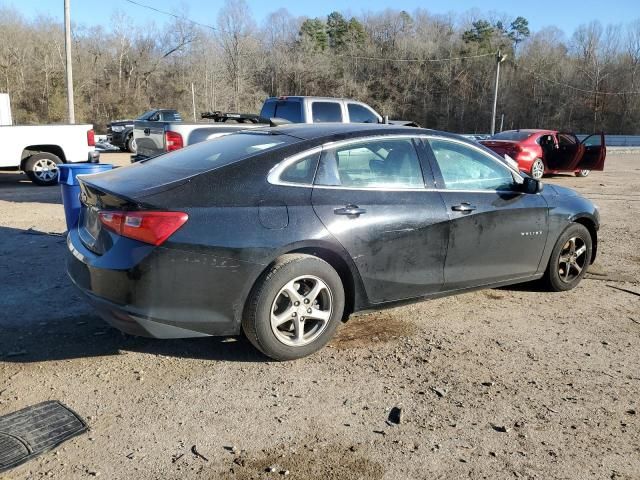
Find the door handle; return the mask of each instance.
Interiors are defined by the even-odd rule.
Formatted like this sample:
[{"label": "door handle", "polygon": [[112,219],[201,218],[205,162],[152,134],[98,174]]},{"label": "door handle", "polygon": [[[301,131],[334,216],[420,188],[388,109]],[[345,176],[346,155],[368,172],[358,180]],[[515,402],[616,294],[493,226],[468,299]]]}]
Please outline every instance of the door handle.
[{"label": "door handle", "polygon": [[474,211],[477,207],[467,202],[462,202],[461,204],[457,205],[451,207],[453,211],[457,211],[465,213],[468,213]]},{"label": "door handle", "polygon": [[366,213],[366,209],[361,208],[356,205],[349,204],[344,207],[334,209],[334,213],[337,215],[358,216],[362,214]]},{"label": "door handle", "polygon": [[145,128],[144,130],[144,134],[146,135],[150,135],[150,128]]}]

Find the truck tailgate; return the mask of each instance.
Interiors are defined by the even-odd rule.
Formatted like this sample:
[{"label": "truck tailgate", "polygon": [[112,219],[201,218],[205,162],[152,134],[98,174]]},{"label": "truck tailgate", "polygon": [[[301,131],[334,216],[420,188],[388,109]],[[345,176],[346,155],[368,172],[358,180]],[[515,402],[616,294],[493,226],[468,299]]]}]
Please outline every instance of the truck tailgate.
[{"label": "truck tailgate", "polygon": [[165,131],[168,125],[168,122],[146,121],[135,121],[134,126],[133,133],[136,144],[137,154],[144,157],[151,157],[156,156],[165,152]]}]

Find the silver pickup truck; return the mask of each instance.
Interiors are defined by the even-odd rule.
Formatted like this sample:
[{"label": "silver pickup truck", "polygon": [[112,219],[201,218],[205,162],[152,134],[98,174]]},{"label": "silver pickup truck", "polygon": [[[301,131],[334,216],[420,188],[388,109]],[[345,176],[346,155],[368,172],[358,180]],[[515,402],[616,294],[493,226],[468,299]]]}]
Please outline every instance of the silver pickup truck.
[{"label": "silver pickup truck", "polygon": [[260,123],[257,115],[252,115],[215,112],[208,112],[201,115],[204,120],[210,120],[197,123],[193,122],[171,121],[166,122],[150,121],[135,121],[133,132],[137,150],[136,154],[131,157],[132,162],[152,157],[168,152],[180,149],[187,146],[241,130],[249,128],[263,127],[267,125]]},{"label": "silver pickup truck", "polygon": [[388,123],[397,125],[418,126],[414,121],[388,121],[369,106],[356,100],[330,97],[291,96],[267,97],[262,107],[260,115],[213,112],[203,113],[202,117],[211,123],[159,122],[135,121],[133,133],[137,147],[137,155],[131,157],[133,162],[175,150],[200,142],[245,129],[262,127],[282,123],[323,123],[327,122],[346,123]]}]

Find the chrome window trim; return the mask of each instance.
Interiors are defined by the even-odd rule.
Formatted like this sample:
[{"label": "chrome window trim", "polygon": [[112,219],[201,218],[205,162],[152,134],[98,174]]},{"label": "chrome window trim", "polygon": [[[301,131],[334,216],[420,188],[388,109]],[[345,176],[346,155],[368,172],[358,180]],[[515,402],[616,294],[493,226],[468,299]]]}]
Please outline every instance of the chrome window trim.
[{"label": "chrome window trim", "polygon": [[303,188],[313,188],[343,190],[403,192],[435,192],[472,193],[485,193],[522,194],[523,192],[508,190],[483,190],[477,189],[471,190],[421,187],[417,188],[359,187],[334,186],[316,185],[312,183],[299,183],[280,180],[280,176],[285,169],[297,161],[309,155],[320,153],[325,150],[351,144],[365,143],[371,140],[390,139],[412,139],[422,138],[448,141],[461,144],[475,149],[496,163],[515,173],[520,180],[525,181],[517,172],[506,164],[488,154],[481,149],[465,141],[432,135],[393,134],[389,135],[380,134],[376,136],[346,139],[323,144],[295,154],[284,159],[272,167],[267,176],[267,182],[273,185]]},{"label": "chrome window trim", "polygon": [[306,157],[311,155],[321,153],[323,146],[317,146],[310,149],[295,154],[286,158],[272,167],[267,176],[268,183],[275,185],[284,186],[303,187],[308,188],[313,187],[313,183],[308,183],[290,182],[281,180],[280,176],[289,166]]}]

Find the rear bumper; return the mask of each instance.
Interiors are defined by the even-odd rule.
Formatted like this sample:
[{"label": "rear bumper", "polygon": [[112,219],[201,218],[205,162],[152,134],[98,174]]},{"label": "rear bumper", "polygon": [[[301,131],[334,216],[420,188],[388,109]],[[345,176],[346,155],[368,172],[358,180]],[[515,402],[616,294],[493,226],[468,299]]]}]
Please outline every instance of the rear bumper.
[{"label": "rear bumper", "polygon": [[175,249],[150,247],[123,237],[122,245],[115,245],[107,255],[99,256],[88,250],[80,239],[76,228],[68,233],[67,273],[74,284],[85,294],[100,316],[115,327],[129,334],[159,338],[181,338],[216,335],[235,335],[239,333],[242,309],[251,277],[258,266],[250,264],[244,264],[206,254],[199,254]]},{"label": "rear bumper", "polygon": [[106,322],[112,326],[125,333],[132,335],[159,339],[184,338],[210,336],[212,334],[207,334],[186,329],[165,323],[160,319],[151,318],[144,315],[98,297],[79,287],[95,310],[98,315]]}]

